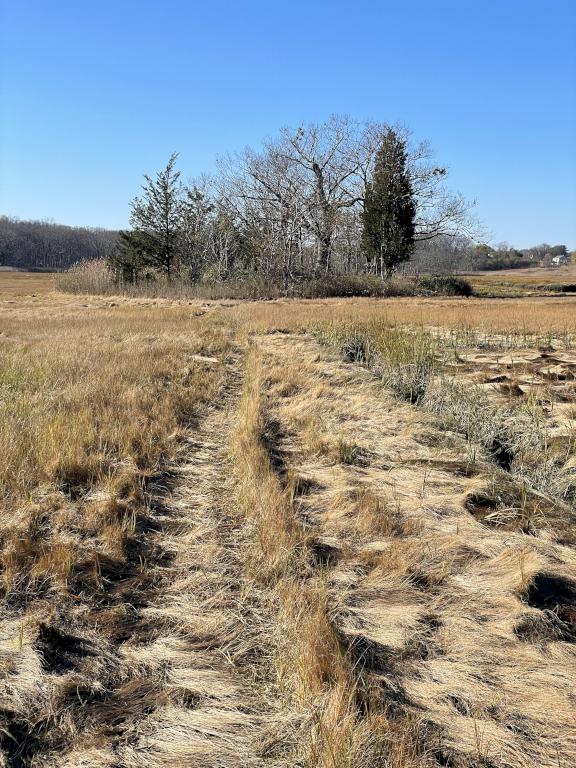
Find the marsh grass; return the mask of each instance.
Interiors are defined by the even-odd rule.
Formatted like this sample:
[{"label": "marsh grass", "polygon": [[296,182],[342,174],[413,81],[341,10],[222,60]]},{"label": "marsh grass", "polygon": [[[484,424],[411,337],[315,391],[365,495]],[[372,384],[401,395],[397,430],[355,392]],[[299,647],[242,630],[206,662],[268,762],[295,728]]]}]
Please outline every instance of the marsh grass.
[{"label": "marsh grass", "polygon": [[[310,768],[422,768],[440,760],[466,765],[485,763],[486,742],[481,729],[489,719],[481,676],[461,674],[486,652],[482,644],[501,637],[502,621],[466,621],[467,643],[451,684],[464,678],[472,693],[477,760],[443,757],[426,707],[406,708],[399,699],[393,669],[414,670],[413,685],[436,689],[437,675],[428,675],[428,663],[451,662],[426,620],[409,626],[410,639],[400,654],[357,642],[347,622],[341,578],[366,581],[366,593],[354,588],[348,598],[382,602],[361,631],[394,626],[394,593],[404,616],[440,591],[449,629],[485,597],[488,611],[500,605],[503,576],[514,586],[514,612],[543,563],[522,537],[522,556],[505,542],[493,561],[498,528],[531,535],[558,530],[574,492],[573,441],[554,446],[548,435],[547,407],[538,398],[494,403],[482,388],[447,374],[446,364],[474,344],[568,344],[574,328],[569,303],[534,306],[458,300],[423,300],[218,303],[49,294],[47,300],[31,295],[0,299],[3,311],[0,340],[0,451],[7,458],[0,470],[2,559],[0,563],[5,616],[0,639],[10,700],[1,714],[2,744],[30,744],[55,732],[51,766],[61,759],[62,733],[75,739],[109,692],[112,722],[133,720],[134,698],[121,698],[125,683],[139,700],[143,718],[134,725],[148,750],[147,727],[153,722],[171,760],[168,734],[180,733],[179,749],[198,731],[193,699],[178,721],[163,720],[175,689],[162,656],[156,656],[155,676],[170,684],[166,690],[148,678],[141,692],[138,677],[160,647],[155,634],[159,625],[174,632],[164,651],[180,659],[182,677],[205,674],[207,648],[216,664],[240,659],[265,705],[270,761]],[[241,397],[223,415],[233,432],[230,495],[222,509],[212,502],[210,483],[222,483],[221,450],[204,452],[174,518],[163,509],[182,455],[195,459],[189,442],[199,413],[223,399],[223,378],[231,357],[244,373]],[[474,472],[454,474],[447,500],[462,507],[461,519],[475,541],[462,540],[453,520],[426,507],[435,492],[433,463],[409,463],[419,446],[411,441],[397,491],[388,484],[397,437],[415,414],[435,421],[434,440],[458,431],[457,446],[468,453],[451,461]],[[77,615],[88,616],[113,640],[91,659],[98,669],[87,684],[58,674],[58,698],[48,691],[43,721],[28,703],[38,701],[42,659],[34,644],[59,616],[61,625],[74,615],[91,643],[95,636]],[[131,640],[134,605],[146,600],[151,578],[158,578],[160,604],[140,619],[137,642]],[[134,678],[111,681],[106,675],[119,643],[134,662]],[[268,333],[278,328],[313,333],[349,362],[336,362],[308,338]],[[164,561],[152,575],[149,559],[170,554],[170,546],[178,551],[177,581]],[[378,412],[382,389],[357,363],[367,366],[403,403],[384,395],[391,414]],[[317,556],[323,535],[339,547],[337,566]],[[166,526],[149,549],[139,546],[160,518]],[[83,764],[116,766],[117,754],[84,758]],[[469,594],[459,604],[462,568],[470,566]],[[247,698],[239,707],[224,685],[223,699],[237,712],[252,709]],[[225,529],[225,547],[216,547],[205,531]],[[472,720],[451,712],[445,731]],[[462,477],[475,488],[463,508]],[[435,716],[444,713],[449,688],[442,690]],[[526,669],[544,669],[540,656],[530,656]],[[224,734],[234,753],[242,738]],[[369,452],[384,433],[386,450]],[[204,517],[189,519],[191,507],[204,509]],[[508,471],[496,464],[497,453],[510,462]],[[266,331],[267,348],[251,333]],[[547,684],[529,689],[528,703]],[[240,753],[221,765],[238,764]],[[219,436],[224,453],[228,432]],[[229,610],[239,620],[232,630]],[[185,514],[190,530],[182,536]],[[184,720],[195,727],[179,731]]]},{"label": "marsh grass", "polygon": [[376,323],[366,324],[335,324],[320,324],[313,329],[313,333],[320,342],[338,348],[344,357],[351,362],[359,362],[366,365],[389,387],[400,397],[413,403],[419,403],[424,396],[437,366],[437,345],[432,334],[424,331],[407,332],[401,329],[389,328]]},{"label": "marsh grass", "polygon": [[[243,391],[239,408],[236,434],[232,445],[239,503],[251,529],[244,550],[248,573],[259,585],[270,623],[270,649],[275,680],[267,682],[281,698],[281,712],[277,724],[272,727],[284,749],[288,763],[301,765],[305,768],[376,768],[384,761],[393,768],[409,768],[422,765],[416,743],[415,731],[386,718],[380,699],[368,694],[372,684],[363,674],[333,623],[326,571],[316,565],[312,553],[315,532],[299,517],[298,495],[301,491],[299,478],[284,471],[269,436],[273,397],[286,397],[278,388],[269,400],[270,383],[279,379],[265,371],[261,353],[254,346],[247,356]],[[378,524],[387,527],[385,506],[381,499],[361,494],[357,500],[364,527],[376,517],[383,518]],[[337,449],[340,461],[353,464],[356,446],[340,441]],[[301,723],[292,738],[286,730],[286,721]]]},{"label": "marsh grass", "polygon": [[340,437],[336,446],[336,454],[340,463],[348,465],[360,465],[363,463],[362,458],[362,452],[361,447],[356,444],[357,443],[350,442]]},{"label": "marsh grass", "polygon": [[1,557],[4,591],[26,599],[26,588],[64,588],[74,562],[89,549],[120,553],[134,526],[135,517],[144,504],[143,486],[177,455],[186,428],[193,422],[196,409],[218,394],[220,376],[219,365],[205,366],[194,358],[201,351],[224,355],[230,343],[217,329],[206,326],[203,333],[192,332],[183,343],[179,316],[173,326],[165,319],[156,327],[154,312],[145,320],[138,314],[120,313],[86,323],[81,317],[63,329],[59,322],[31,315],[28,322],[16,326],[8,323],[0,347],[0,449],[3,459],[0,469],[0,505],[4,544]]},{"label": "marsh grass", "polygon": [[[0,676],[0,761],[9,765],[49,765],[72,762],[109,768],[110,729],[103,723],[123,710],[122,721],[134,729],[144,714],[167,703],[166,695],[148,672],[129,663],[122,646],[137,636],[149,641],[167,625],[160,616],[151,631],[138,609],[154,600],[160,583],[166,598],[167,572],[176,552],[163,528],[171,513],[165,508],[182,462],[190,456],[190,438],[211,403],[221,400],[233,345],[229,332],[208,318],[198,317],[189,308],[62,299],[49,293],[43,298],[32,295],[5,301],[0,323],[0,560],[0,655],[3,661]],[[153,649],[147,656],[150,667],[160,662]],[[93,744],[105,744],[101,754]],[[204,621],[212,621],[206,607]]]},{"label": "marsh grass", "polygon": [[238,489],[240,504],[253,530],[254,541],[258,544],[251,550],[249,571],[256,580],[274,581],[295,568],[299,568],[305,555],[306,536],[292,512],[290,501],[294,490],[288,485],[282,486],[273,465],[266,441],[267,425],[266,403],[262,385],[263,377],[262,366],[256,350],[252,349],[247,356],[244,388],[239,406],[239,421],[232,447],[238,478]]},{"label": "marsh grass", "polygon": [[[434,414],[442,428],[464,434],[469,446],[470,460],[475,461],[478,446],[483,454],[509,471],[521,482],[527,482],[536,490],[573,505],[576,501],[576,475],[574,469],[574,440],[566,441],[560,450],[550,442],[547,414],[540,401],[533,397],[503,404],[495,403],[484,388],[446,374],[446,364],[460,348],[457,340],[461,338],[452,331],[445,336],[420,329],[391,328],[383,323],[320,323],[312,331],[320,342],[338,350],[344,359],[365,365],[401,399],[422,407]],[[475,331],[464,336],[466,346],[479,343]],[[501,347],[505,349],[514,341],[520,342],[513,334],[508,334]],[[528,336],[519,340],[528,346]]]}]

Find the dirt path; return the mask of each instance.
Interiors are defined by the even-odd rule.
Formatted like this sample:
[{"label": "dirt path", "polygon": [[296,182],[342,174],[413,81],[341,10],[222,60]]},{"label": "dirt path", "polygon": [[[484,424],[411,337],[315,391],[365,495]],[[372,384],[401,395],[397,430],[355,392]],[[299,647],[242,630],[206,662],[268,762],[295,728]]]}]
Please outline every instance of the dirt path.
[{"label": "dirt path", "polygon": [[[1,765],[10,768],[250,768],[261,764],[258,754],[263,718],[253,684],[254,647],[258,628],[241,593],[242,565],[238,552],[240,522],[229,500],[231,491],[229,441],[240,375],[231,369],[221,407],[207,410],[188,437],[186,462],[170,469],[164,488],[157,485],[149,496],[146,512],[135,519],[131,550],[120,566],[113,558],[98,561],[98,574],[79,572],[71,579],[77,602],[51,610],[49,623],[40,622],[15,645],[19,624],[6,622],[0,641],[0,658],[12,675],[2,679]],[[97,590],[91,587],[97,576]]]},{"label": "dirt path", "polygon": [[474,514],[477,505],[509,479],[457,435],[443,431],[419,409],[392,398],[365,369],[337,360],[309,338],[287,335],[259,336],[270,422],[274,427],[274,448],[281,471],[295,479],[297,514],[315,537],[314,555],[319,566],[327,570],[331,620],[360,669],[368,669],[387,713],[397,712],[417,723],[419,765],[541,767],[567,768],[576,764],[576,605],[576,553],[543,528],[532,535],[487,524]]}]

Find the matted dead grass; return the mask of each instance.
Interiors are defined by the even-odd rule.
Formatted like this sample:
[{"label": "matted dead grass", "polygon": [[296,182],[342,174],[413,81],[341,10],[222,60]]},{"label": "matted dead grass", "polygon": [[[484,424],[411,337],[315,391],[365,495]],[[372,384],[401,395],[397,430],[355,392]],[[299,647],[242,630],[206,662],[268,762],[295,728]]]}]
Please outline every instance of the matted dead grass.
[{"label": "matted dead grass", "polygon": [[[270,765],[332,768],[563,767],[576,763],[573,662],[576,633],[576,594],[572,500],[531,486],[541,456],[573,453],[575,300],[571,297],[521,300],[431,299],[211,302],[68,295],[53,291],[47,275],[33,276],[45,289],[6,272],[0,275],[0,468],[2,610],[0,616],[0,748],[6,768],[198,765],[220,768]],[[529,415],[547,449],[522,476],[483,438],[493,429],[464,401],[469,391],[480,391],[491,406]],[[350,330],[376,329],[397,370],[394,376],[364,368],[366,350],[359,331],[345,350],[341,344]],[[429,400],[434,387],[448,380],[458,383],[451,401]],[[321,325],[335,338],[334,354],[311,338]]]},{"label": "matted dead grass", "polygon": [[[410,718],[399,722],[387,716],[387,702],[376,695],[370,675],[366,676],[340,635],[339,625],[334,622],[323,547],[315,526],[301,514],[301,497],[308,492],[307,480],[296,473],[284,435],[277,430],[277,397],[290,400],[299,389],[296,380],[306,389],[305,367],[280,364],[259,341],[249,354],[236,434],[233,442],[239,502],[247,521],[247,538],[244,550],[248,576],[259,584],[261,605],[270,619],[266,639],[272,663],[265,689],[277,702],[275,716],[269,726],[276,746],[270,757],[287,766],[299,765],[308,768],[376,768],[384,763],[392,768],[423,768],[426,763],[418,753],[415,738],[416,727]],[[286,387],[284,383],[288,369],[290,385]]]},{"label": "matted dead grass", "polygon": [[[467,502],[492,485],[495,470],[486,456],[471,462],[465,441],[456,434],[448,435],[416,408],[399,402],[380,389],[369,373],[332,357],[304,338],[285,335],[261,337],[262,354],[270,356],[270,412],[278,423],[278,446],[288,472],[299,479],[295,510],[315,540],[316,561],[325,569],[328,615],[355,669],[376,693],[371,707],[383,706],[381,724],[404,722],[404,742],[399,763],[391,746],[386,746],[388,765],[543,766],[571,765],[576,759],[576,718],[572,694],[576,681],[573,664],[575,582],[572,577],[576,563],[573,547],[565,545],[545,524],[532,533],[492,527],[472,514]],[[344,443],[355,448],[356,461],[349,461],[349,453],[320,447]],[[299,383],[287,392],[281,385],[286,379]],[[309,429],[318,434],[309,440]]]},{"label": "matted dead grass", "polygon": [[220,646],[240,656],[244,652],[235,623],[237,600],[226,591],[234,583],[231,546],[223,546],[211,507],[223,491],[225,450],[210,426],[203,435],[200,428],[212,403],[222,404],[233,364],[231,338],[223,328],[178,307],[66,301],[53,293],[22,298],[0,316],[0,557],[1,594],[0,635],[0,742],[3,765],[10,767],[60,765],[131,766],[203,761],[205,765],[250,764],[256,750],[241,747],[249,738],[254,719],[238,709],[247,705],[251,695],[227,668]]}]

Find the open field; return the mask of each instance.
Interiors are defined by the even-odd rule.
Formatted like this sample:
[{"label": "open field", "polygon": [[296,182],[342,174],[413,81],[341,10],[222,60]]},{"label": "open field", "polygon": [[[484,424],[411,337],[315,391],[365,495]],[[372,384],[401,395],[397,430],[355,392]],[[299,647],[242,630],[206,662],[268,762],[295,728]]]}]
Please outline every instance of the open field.
[{"label": "open field", "polygon": [[44,273],[24,272],[9,270],[2,270],[0,273],[0,291],[4,297],[13,296],[23,296],[37,294],[44,294],[54,290],[59,275],[55,273]]},{"label": "open field", "polygon": [[53,276],[0,272],[0,624],[0,765],[9,768],[163,768],[167,766],[337,768],[568,768],[576,763],[576,297],[279,300],[266,302],[202,301],[67,295],[54,290]]},{"label": "open field", "polygon": [[536,267],[530,268],[471,273],[467,276],[474,286],[476,292],[481,295],[502,296],[529,295],[547,295],[570,292],[576,294],[576,264],[572,264],[555,268],[544,268]]}]

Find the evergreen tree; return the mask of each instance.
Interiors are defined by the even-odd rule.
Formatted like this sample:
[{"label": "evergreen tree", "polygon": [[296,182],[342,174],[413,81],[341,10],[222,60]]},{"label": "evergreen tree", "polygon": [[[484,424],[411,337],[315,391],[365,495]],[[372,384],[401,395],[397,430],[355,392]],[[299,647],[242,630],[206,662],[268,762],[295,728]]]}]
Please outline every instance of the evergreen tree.
[{"label": "evergreen tree", "polygon": [[144,232],[154,240],[155,250],[151,256],[152,264],[170,278],[173,271],[174,261],[177,256],[177,247],[182,225],[183,189],[180,180],[180,173],[174,169],[178,154],[173,154],[164,170],[158,173],[155,179],[145,175],[146,184],[143,186],[144,196],[135,198],[131,203],[132,211],[130,222],[134,230]]},{"label": "evergreen tree", "polygon": [[414,243],[416,205],[407,165],[407,156],[405,144],[393,129],[388,129],[376,156],[373,178],[366,185],[363,216],[362,246],[369,264],[374,266],[383,278],[391,275],[397,265],[410,259]]},{"label": "evergreen tree", "polygon": [[137,283],[143,269],[149,266],[154,266],[156,254],[159,250],[159,244],[154,236],[141,230],[134,230],[130,231],[120,231],[117,245],[107,258],[108,263],[118,281],[128,283]]}]

